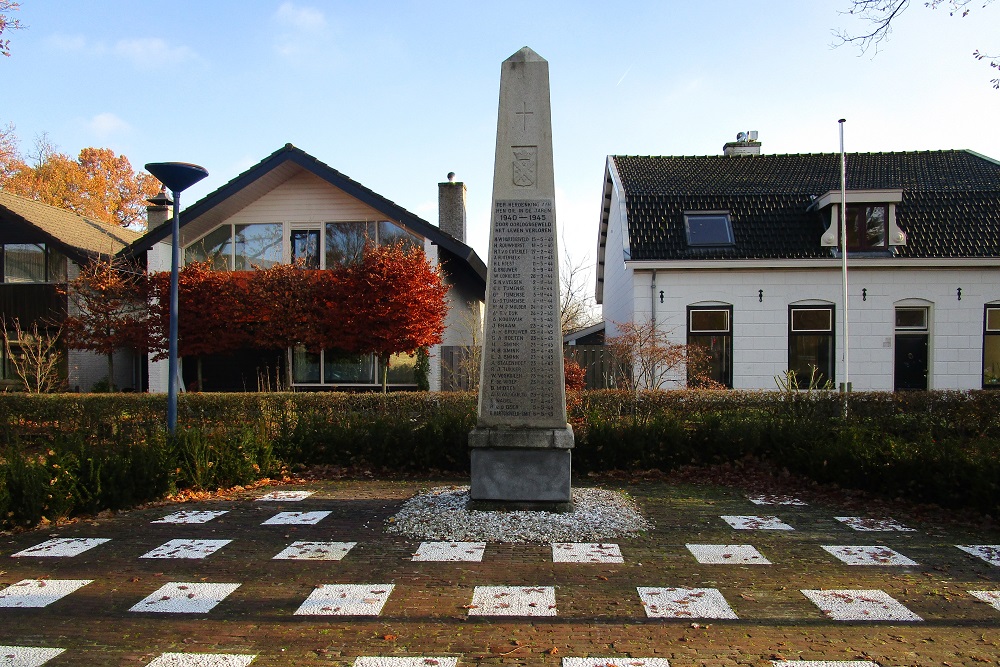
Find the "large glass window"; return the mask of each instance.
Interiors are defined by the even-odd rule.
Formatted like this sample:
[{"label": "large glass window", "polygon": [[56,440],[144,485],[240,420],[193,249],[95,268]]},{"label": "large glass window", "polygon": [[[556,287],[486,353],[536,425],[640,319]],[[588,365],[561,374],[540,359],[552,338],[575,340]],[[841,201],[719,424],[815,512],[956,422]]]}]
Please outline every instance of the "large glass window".
[{"label": "large glass window", "polygon": [[732,387],[732,311],[732,307],[689,307],[688,312],[688,331],[687,342],[689,346],[700,348],[705,356],[703,367],[688,367],[688,385],[697,385],[700,379],[705,378],[729,388]]},{"label": "large glass window", "polygon": [[817,384],[834,380],[834,313],[832,307],[814,306],[791,306],[789,312],[789,329],[788,342],[789,346],[788,365],[789,371],[794,371],[801,386],[807,386],[813,378]]},{"label": "large glass window", "polygon": [[688,246],[730,246],[734,244],[734,237],[730,218],[728,212],[717,212],[713,213],[689,213],[684,215]]},{"label": "large glass window", "polygon": [[1000,305],[989,305],[985,306],[984,321],[983,362],[983,388],[995,388],[1000,387]]},{"label": "large glass window", "polygon": [[184,257],[185,264],[197,262],[209,262],[212,269],[219,270],[226,270],[231,268],[232,241],[232,226],[227,224],[217,228],[194,243],[185,248]]},{"label": "large glass window", "polygon": [[294,383],[311,384],[316,384],[320,383],[321,374],[321,354],[307,351],[304,347],[298,346],[292,350],[292,374]]},{"label": "large glass window", "polygon": [[368,241],[375,242],[376,229],[375,223],[357,222],[338,222],[325,224],[325,268],[332,268],[336,266],[357,262],[361,259],[365,245]]},{"label": "large glass window", "polygon": [[320,269],[320,234],[318,229],[292,229],[290,236],[290,255],[293,263],[300,263],[303,268],[310,269]]},{"label": "large glass window", "polygon": [[235,270],[249,270],[256,266],[265,269],[282,262],[282,224],[278,223],[235,225]]},{"label": "large glass window", "polygon": [[373,359],[372,355],[346,355],[334,350],[325,350],[324,354],[324,382],[328,384],[353,383],[370,384],[375,383]]},{"label": "large glass window", "polygon": [[420,239],[406,230],[392,222],[386,221],[378,222],[379,228],[378,232],[379,236],[378,241],[380,245],[385,246],[400,243],[404,246],[404,249],[415,248],[422,248],[423,245]]},{"label": "large glass window", "polygon": [[847,230],[848,250],[859,251],[887,249],[888,235],[888,205],[849,205],[847,207]]},{"label": "large glass window", "polygon": [[46,282],[47,277],[46,266],[46,250],[44,244],[4,244],[4,281],[11,283],[35,283]]}]

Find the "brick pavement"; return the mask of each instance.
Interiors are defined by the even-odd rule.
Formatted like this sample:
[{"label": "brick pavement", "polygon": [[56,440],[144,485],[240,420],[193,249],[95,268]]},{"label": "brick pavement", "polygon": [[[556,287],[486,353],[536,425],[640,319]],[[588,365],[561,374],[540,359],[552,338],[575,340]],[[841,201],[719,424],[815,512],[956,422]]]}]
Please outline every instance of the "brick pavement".
[{"label": "brick pavement", "polygon": [[[330,481],[249,491],[227,499],[153,506],[101,519],[0,537],[0,665],[151,665],[155,667],[262,665],[345,665],[407,667],[466,665],[605,665],[663,667],[754,665],[930,666],[1000,664],[1000,568],[990,547],[1000,544],[1000,533],[914,516],[884,516],[876,503],[857,520],[858,510],[816,502],[789,505],[790,499],[770,498],[758,505],[737,489],[652,482],[603,486],[627,490],[657,526],[648,534],[603,545],[490,544],[459,546],[467,560],[427,560],[453,557],[456,549],[385,534],[384,525],[406,499],[432,483],[405,481]],[[271,490],[313,491],[299,501],[255,500]],[[605,562],[556,562],[579,557]],[[179,512],[215,514],[171,517]]]}]

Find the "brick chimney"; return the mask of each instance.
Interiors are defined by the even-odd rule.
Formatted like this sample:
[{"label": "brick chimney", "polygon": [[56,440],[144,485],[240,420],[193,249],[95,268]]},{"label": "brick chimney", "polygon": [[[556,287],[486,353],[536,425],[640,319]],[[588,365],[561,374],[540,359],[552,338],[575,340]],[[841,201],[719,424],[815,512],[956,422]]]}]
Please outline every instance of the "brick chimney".
[{"label": "brick chimney", "polygon": [[738,132],[736,142],[729,142],[724,145],[724,156],[760,155],[761,144],[757,139],[758,134],[757,131]]},{"label": "brick chimney", "polygon": [[173,202],[167,191],[165,186],[161,186],[160,192],[156,195],[145,200],[151,205],[146,207],[147,217],[147,232],[165,223],[170,220],[172,213],[172,206]]},{"label": "brick chimney", "polygon": [[455,172],[449,172],[447,182],[439,183],[439,228],[465,244],[466,238],[466,188],[463,182],[455,182]]}]

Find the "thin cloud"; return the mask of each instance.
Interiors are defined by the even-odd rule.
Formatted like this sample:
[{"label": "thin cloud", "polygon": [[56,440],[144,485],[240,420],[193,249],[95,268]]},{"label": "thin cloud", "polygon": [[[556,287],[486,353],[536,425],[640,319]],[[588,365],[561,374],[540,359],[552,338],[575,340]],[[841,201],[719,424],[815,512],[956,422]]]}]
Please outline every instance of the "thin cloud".
[{"label": "thin cloud", "polygon": [[51,47],[61,51],[68,51],[72,52],[83,51],[87,45],[86,39],[80,35],[67,35],[58,33],[49,36],[46,40],[46,44]]},{"label": "thin cloud", "polygon": [[196,58],[195,52],[187,46],[173,46],[161,38],[139,38],[135,39],[119,40],[114,47],[114,53],[119,56],[128,59],[139,69],[155,69],[179,64]]},{"label": "thin cloud", "polygon": [[274,48],[279,55],[287,58],[308,59],[313,55],[325,50],[329,40],[329,27],[325,16],[321,10],[312,7],[298,6],[290,2],[284,2],[275,13],[273,17],[276,35]]},{"label": "thin cloud", "polygon": [[113,113],[109,112],[106,112],[95,115],[87,124],[88,128],[98,138],[102,140],[106,140],[110,137],[128,132],[132,129],[128,123]]}]

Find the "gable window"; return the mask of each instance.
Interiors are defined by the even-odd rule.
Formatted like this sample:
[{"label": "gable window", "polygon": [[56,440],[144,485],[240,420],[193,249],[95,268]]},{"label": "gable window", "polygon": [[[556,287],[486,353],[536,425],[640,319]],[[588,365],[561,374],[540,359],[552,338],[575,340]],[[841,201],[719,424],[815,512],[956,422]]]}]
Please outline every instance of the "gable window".
[{"label": "gable window", "polygon": [[358,262],[361,258],[366,244],[369,240],[374,242],[376,238],[376,224],[369,222],[333,222],[325,224],[325,264],[326,268]]},{"label": "gable window", "polygon": [[847,204],[846,214],[848,251],[860,251],[883,250],[888,247],[888,204]]},{"label": "gable window", "polygon": [[732,389],[732,307],[688,307],[688,322],[687,345],[701,348],[706,357],[703,369],[688,367],[688,386],[696,385],[701,376]]},{"label": "gable window", "polygon": [[231,268],[232,240],[232,230],[231,225],[224,225],[209,233],[194,243],[185,248],[184,255],[185,264],[200,262],[208,262],[213,270],[226,270]]},{"label": "gable window", "polygon": [[278,223],[265,223],[261,224],[235,225],[234,259],[236,270],[249,270],[256,266],[265,269],[282,262],[282,225]]},{"label": "gable window", "polygon": [[66,257],[56,250],[43,243],[34,244],[28,243],[3,244],[3,281],[7,283],[38,283],[53,282],[57,283],[66,282],[67,278],[67,262]]},{"label": "gable window", "polygon": [[808,386],[812,380],[820,384],[834,380],[834,311],[832,306],[789,306],[788,370],[795,373],[800,386]]},{"label": "gable window", "polygon": [[293,229],[290,234],[290,256],[292,263],[299,263],[304,269],[320,269],[320,233],[318,229]]},{"label": "gable window", "polygon": [[734,238],[729,212],[722,211],[720,212],[695,212],[685,213],[685,227],[688,246],[695,247],[707,247],[730,246],[734,245]]},{"label": "gable window", "polygon": [[985,307],[984,320],[983,363],[983,388],[1000,388],[1000,305],[988,305]]}]

